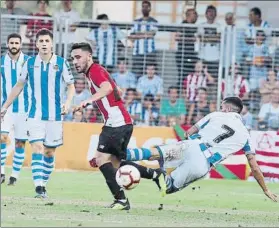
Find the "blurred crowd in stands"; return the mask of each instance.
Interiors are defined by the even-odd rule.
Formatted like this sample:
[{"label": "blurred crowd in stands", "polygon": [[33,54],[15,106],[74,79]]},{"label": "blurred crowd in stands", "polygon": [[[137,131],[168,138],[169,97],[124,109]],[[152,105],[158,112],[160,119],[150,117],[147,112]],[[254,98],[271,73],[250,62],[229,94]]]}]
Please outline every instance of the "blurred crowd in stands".
[{"label": "blurred crowd in stands", "polygon": [[[123,99],[129,112],[133,117],[135,125],[164,126],[172,126],[176,124],[184,124],[191,125],[210,112],[217,110],[217,91],[219,75],[221,70],[221,96],[223,97],[229,89],[228,79],[232,83],[230,94],[241,97],[245,105],[241,114],[248,129],[271,130],[279,130],[279,46],[272,45],[271,39],[279,37],[277,33],[271,31],[269,23],[262,19],[261,10],[256,7],[251,9],[249,13],[249,23],[245,31],[237,33],[237,44],[233,47],[233,42],[229,41],[233,35],[229,31],[235,27],[235,17],[232,12],[228,12],[225,17],[226,25],[224,33],[224,53],[221,60],[221,26],[216,22],[217,10],[214,5],[209,5],[205,10],[206,23],[196,24],[199,15],[195,9],[188,9],[185,13],[185,19],[181,23],[185,25],[174,32],[177,49],[175,56],[176,68],[178,72],[178,80],[173,80],[171,84],[164,89],[164,72],[160,72],[156,60],[158,53],[156,46],[155,38],[160,22],[150,16],[152,1],[142,1],[142,17],[135,20],[128,36],[121,29],[113,25],[109,25],[109,17],[105,14],[99,14],[96,19],[101,21],[98,27],[92,28],[85,38],[92,46],[94,50],[94,60],[104,66],[110,72],[111,76],[123,91]],[[72,0],[61,0],[62,9],[51,16],[48,12],[48,7],[51,1],[45,0],[38,0],[37,5],[37,12],[31,14],[36,16],[53,18],[60,26],[62,36],[60,40],[62,44],[66,42],[70,44],[78,41],[75,36],[76,24],[80,19],[79,13],[72,7]],[[53,20],[34,19],[28,19],[25,36],[30,40],[25,54],[32,55],[36,54],[35,41],[35,33],[42,28],[53,30]],[[103,120],[93,103],[82,111],[71,112],[65,117],[65,121],[95,123]],[[76,91],[71,110],[91,95],[84,75],[77,75],[75,82]],[[1,24],[1,45],[3,52],[6,46],[5,42],[8,34],[19,31],[20,24],[14,23],[8,18],[3,18]],[[16,6],[16,0],[5,0],[6,8],[1,8],[1,15],[31,15]],[[132,58],[127,58],[123,53],[126,47],[130,47],[132,51]],[[69,22],[69,28],[65,29],[65,17]],[[233,57],[231,53],[234,47],[237,54]],[[222,60],[222,68],[219,67]],[[228,69],[226,74],[226,64]]]}]

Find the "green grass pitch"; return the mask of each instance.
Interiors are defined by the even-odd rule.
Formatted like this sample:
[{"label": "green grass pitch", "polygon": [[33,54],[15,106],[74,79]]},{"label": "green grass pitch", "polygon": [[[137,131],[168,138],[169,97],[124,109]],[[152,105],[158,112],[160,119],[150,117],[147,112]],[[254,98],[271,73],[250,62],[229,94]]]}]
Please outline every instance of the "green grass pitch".
[{"label": "green grass pitch", "polygon": [[[6,183],[1,185],[1,227],[13,226],[18,227],[57,227],[61,226],[78,227],[107,227],[111,226],[116,227],[160,227],[164,226],[173,227],[191,227],[195,226],[214,227],[279,227],[279,203],[275,203],[266,198],[255,182],[220,180],[204,180],[195,183],[178,193],[161,198],[155,185],[152,181],[141,180],[140,185],[135,189],[127,192],[132,208],[129,212],[125,211],[113,211],[104,207],[112,202],[112,198],[100,173],[96,172],[53,172],[48,187],[49,200],[34,199],[34,190],[30,169],[24,169],[16,186],[7,186]],[[279,194],[279,184],[269,184],[271,190]],[[158,209],[162,202],[163,210]]]}]

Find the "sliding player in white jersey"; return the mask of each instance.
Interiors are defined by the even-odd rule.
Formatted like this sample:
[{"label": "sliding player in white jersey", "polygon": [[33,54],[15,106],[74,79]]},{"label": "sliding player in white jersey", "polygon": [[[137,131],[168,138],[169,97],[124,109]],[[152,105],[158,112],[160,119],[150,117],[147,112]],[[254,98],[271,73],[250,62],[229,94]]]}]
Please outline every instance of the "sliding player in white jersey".
[{"label": "sliding player in white jersey", "polygon": [[276,202],[276,196],[268,189],[265,183],[264,178],[255,158],[255,152],[250,143],[250,136],[248,131],[244,125],[239,114],[243,107],[242,101],[237,97],[229,97],[223,100],[221,112],[214,112],[206,116],[189,129],[186,134],[192,140],[185,140],[173,144],[158,146],[149,150],[145,148],[137,149],[129,149],[127,155],[127,160],[141,160],[139,159],[151,160],[158,159],[162,167],[167,170],[172,170],[169,174],[165,176],[165,182],[160,182],[158,187],[162,190],[162,195],[174,193],[186,187],[190,184],[204,177],[209,172],[211,168],[225,159],[229,156],[238,151],[243,150],[247,158],[253,174],[255,178],[267,197]]},{"label": "sliding player in white jersey", "polygon": [[[25,153],[25,143],[27,139],[27,126],[26,122],[29,103],[28,96],[28,87],[29,86],[25,85],[23,92],[13,103],[11,107],[8,109],[7,114],[1,123],[1,184],[5,182],[5,166],[7,155],[7,148],[8,136],[11,130],[14,129],[15,146],[15,150],[13,158],[13,164],[12,173],[10,177],[8,185],[14,185],[18,177],[24,161]],[[6,54],[1,57],[1,105],[3,105],[11,91],[13,87],[16,84],[21,73],[23,64],[28,60],[28,56],[24,54],[21,50],[22,44],[22,39],[19,34],[13,33],[8,36],[7,40],[7,44],[8,50]]]},{"label": "sliding player in white jersey", "polygon": [[[32,161],[31,165],[34,184],[37,198],[46,198],[46,185],[54,168],[54,155],[56,148],[63,144],[63,136],[62,115],[67,113],[73,97],[75,89],[73,84],[74,79],[67,61],[63,58],[52,53],[53,45],[53,35],[48,29],[40,29],[36,35],[36,46],[39,50],[39,54],[28,59],[24,65],[20,76],[17,83],[13,88],[6,101],[1,108],[1,117],[3,118],[8,108],[11,104],[21,92],[25,84],[28,83],[31,89],[31,103],[28,115],[27,125],[28,129],[28,139],[31,145],[32,151]],[[63,93],[66,85],[68,93],[66,102],[62,106]]]}]

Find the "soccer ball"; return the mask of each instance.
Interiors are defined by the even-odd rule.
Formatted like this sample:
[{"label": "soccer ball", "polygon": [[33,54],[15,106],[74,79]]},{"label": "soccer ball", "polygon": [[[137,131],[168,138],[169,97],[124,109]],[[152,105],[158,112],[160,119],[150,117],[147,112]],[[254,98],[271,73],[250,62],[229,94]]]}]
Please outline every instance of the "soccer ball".
[{"label": "soccer ball", "polygon": [[135,167],[131,165],[124,165],[117,170],[116,176],[116,180],[119,186],[127,190],[129,190],[133,189],[139,184],[140,180],[140,174],[139,170]]}]

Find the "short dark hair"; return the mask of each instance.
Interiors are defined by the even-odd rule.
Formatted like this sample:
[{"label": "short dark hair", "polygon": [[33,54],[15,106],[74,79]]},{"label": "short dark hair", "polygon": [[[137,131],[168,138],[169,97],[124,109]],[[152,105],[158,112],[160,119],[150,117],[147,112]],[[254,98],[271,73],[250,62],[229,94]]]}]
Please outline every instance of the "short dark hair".
[{"label": "short dark hair", "polygon": [[177,86],[169,86],[168,91],[169,94],[170,92],[170,90],[175,89],[176,89],[178,93],[179,91],[179,87]]},{"label": "short dark hair", "polygon": [[260,8],[256,7],[255,7],[251,9],[250,12],[254,12],[253,13],[261,18],[261,12]]},{"label": "short dark hair", "polygon": [[90,44],[86,42],[83,42],[79,43],[74,43],[72,47],[71,48],[71,52],[76,49],[81,49],[83,51],[87,51],[91,54],[93,53],[92,48]]},{"label": "short dark hair", "polygon": [[49,30],[45,28],[42,29],[40,29],[36,34],[36,39],[37,41],[39,37],[45,35],[49,35],[53,41],[53,33]]},{"label": "short dark hair", "polygon": [[9,34],[7,38],[7,44],[11,38],[16,38],[20,39],[20,43],[22,40],[22,38],[20,34],[16,33],[11,33],[13,34]]},{"label": "short dark hair", "polygon": [[119,57],[117,61],[117,64],[121,64],[119,63],[124,62],[127,66],[129,62],[129,60],[127,58],[123,57]]},{"label": "short dark hair", "polygon": [[243,104],[242,100],[238,97],[227,97],[222,101],[227,104],[232,104],[232,105],[237,107],[239,109],[235,111],[238,113],[242,113],[241,112],[243,108]]},{"label": "short dark hair", "polygon": [[149,100],[153,102],[154,100],[154,95],[152,94],[147,94],[144,96],[144,100]]},{"label": "short dark hair", "polygon": [[208,5],[206,9],[206,15],[209,10],[214,10],[217,15],[217,10],[215,6],[211,5]]},{"label": "short dark hair", "polygon": [[256,36],[261,35],[265,38],[266,38],[266,35],[264,31],[262,30],[257,30],[256,32]]},{"label": "short dark hair", "polygon": [[207,89],[204,87],[199,87],[198,90],[204,90],[202,91],[207,92]]},{"label": "short dark hair", "polygon": [[38,4],[42,1],[44,1],[48,6],[49,4],[49,0],[37,0],[37,4]]},{"label": "short dark hair", "polygon": [[157,64],[153,61],[148,61],[146,64],[146,70],[148,66],[154,66],[154,67],[156,71]]},{"label": "short dark hair", "polygon": [[147,4],[150,8],[151,6],[151,2],[149,1],[142,1],[142,5]]},{"label": "short dark hair", "polygon": [[107,14],[99,14],[96,19],[97,20],[108,20],[109,19]]},{"label": "short dark hair", "polygon": [[136,93],[137,92],[135,88],[127,88],[126,91],[126,95],[128,92],[132,92]]}]

